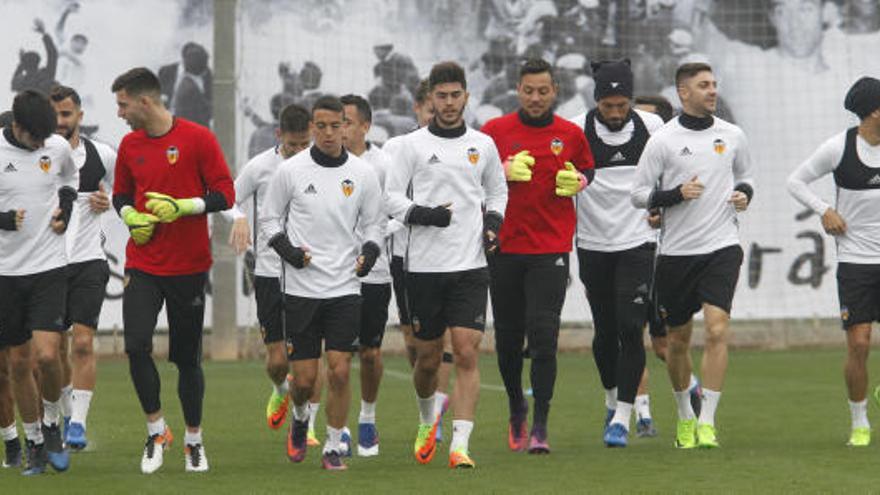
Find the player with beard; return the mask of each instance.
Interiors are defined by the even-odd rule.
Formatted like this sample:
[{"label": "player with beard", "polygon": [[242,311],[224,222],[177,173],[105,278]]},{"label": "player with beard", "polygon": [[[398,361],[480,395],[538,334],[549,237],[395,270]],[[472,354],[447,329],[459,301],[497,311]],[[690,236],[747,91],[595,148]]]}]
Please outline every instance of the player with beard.
[{"label": "player with beard", "polygon": [[[489,259],[497,357],[499,369],[507,392],[510,412],[508,442],[510,449],[534,454],[549,453],[547,422],[557,371],[557,348],[560,320],[569,274],[569,255],[577,219],[573,197],[585,188],[593,171],[593,157],[585,136],[577,126],[553,113],[558,88],[551,65],[543,59],[530,59],[521,66],[517,93],[520,106],[518,111],[489,121],[481,129],[494,140],[501,157],[506,157],[503,166],[508,185],[508,198],[504,223],[500,230],[497,251]],[[522,372],[526,339],[531,360],[530,379],[534,401],[531,433],[527,433],[528,404],[523,394]]]}]

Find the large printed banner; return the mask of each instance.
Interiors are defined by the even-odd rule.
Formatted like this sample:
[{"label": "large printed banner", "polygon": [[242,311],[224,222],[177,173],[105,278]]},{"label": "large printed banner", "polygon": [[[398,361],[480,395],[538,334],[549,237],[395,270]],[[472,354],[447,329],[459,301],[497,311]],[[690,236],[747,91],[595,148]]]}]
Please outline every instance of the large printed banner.
[{"label": "large printed banner", "polygon": [[[365,95],[374,109],[374,125],[369,137],[378,144],[415,127],[412,105],[415,87],[437,60],[456,60],[467,68],[469,97],[467,120],[476,127],[493,117],[515,110],[518,62],[528,56],[542,56],[554,64],[559,86],[558,115],[569,118],[593,106],[589,60],[629,57],[636,75],[636,93],[665,96],[678,105],[672,81],[674,69],[685,60],[710,62],[720,80],[721,116],[741,126],[749,137],[755,165],[756,197],[749,211],[740,217],[744,261],[733,312],[735,318],[833,317],[837,314],[834,241],[823,234],[817,217],[795,203],[785,191],[786,176],[827,138],[856,123],[841,105],[846,90],[860,75],[880,76],[880,2],[791,0],[785,2],[681,0],[240,0],[237,20],[238,142],[239,170],[249,157],[273,144],[278,111],[291,101],[309,106],[322,93]],[[115,146],[127,130],[115,113],[115,102],[109,88],[114,77],[128,68],[147,65],[161,76],[166,104],[177,114],[211,126],[213,6],[212,0],[156,0],[149,2],[46,0],[27,2],[0,0],[0,26],[5,42],[0,48],[0,111],[22,87],[47,88],[53,80],[72,85],[84,95],[85,133]],[[114,214],[106,214],[107,250],[113,274],[100,327],[121,327],[122,270],[127,233]],[[572,277],[563,317],[567,322],[591,319],[572,254]],[[256,314],[249,288],[238,270],[239,325],[254,324]],[[833,204],[833,185],[828,179],[816,187]]]}]

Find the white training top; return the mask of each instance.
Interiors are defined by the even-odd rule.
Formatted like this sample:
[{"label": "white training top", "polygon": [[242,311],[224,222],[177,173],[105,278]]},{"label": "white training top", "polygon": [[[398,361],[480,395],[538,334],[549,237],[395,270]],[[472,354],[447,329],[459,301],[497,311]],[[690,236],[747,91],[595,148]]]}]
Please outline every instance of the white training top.
[{"label": "white training top", "polygon": [[360,279],[356,277],[356,262],[361,250],[361,241],[356,232],[361,227],[365,239],[382,246],[380,230],[382,196],[378,180],[372,166],[362,159],[348,154],[345,162],[337,166],[320,165],[314,157],[320,152],[312,147],[284,161],[268,186],[262,216],[259,221],[261,233],[271,240],[276,234],[285,233],[293,245],[307,250],[312,255],[310,264],[301,269],[285,265],[283,281],[285,293],[301,297],[325,299],[360,293]]},{"label": "white training top", "polygon": [[[442,137],[432,132],[432,125],[406,135],[392,149],[392,167],[388,177],[386,191],[389,213],[404,224],[410,210],[414,205],[433,207],[451,203],[452,216],[450,225],[444,228],[430,226],[410,225],[406,270],[412,272],[456,272],[485,267],[487,263],[483,250],[483,208],[504,215],[507,199],[507,186],[498,152],[492,138],[478,131],[466,127],[464,134],[453,137]],[[407,193],[411,185],[412,191],[411,198]]]},{"label": "white training top", "polygon": [[[391,166],[391,160],[388,154],[377,146],[367,144],[368,148],[360,157],[372,166],[379,182],[380,187],[383,193],[381,212],[380,231],[382,240],[379,244],[381,253],[370,273],[361,279],[361,283],[376,284],[386,284],[391,283],[390,262],[389,250],[391,246],[391,240],[388,231],[388,215],[384,203],[384,195],[387,173]],[[362,229],[358,228],[358,232],[361,242],[364,242]]]},{"label": "white training top", "polygon": [[[647,222],[647,210],[635,208],[630,200],[630,196],[635,180],[637,163],[625,166],[602,166],[596,162],[595,177],[588,187],[577,195],[577,246],[582,249],[609,252],[626,250],[650,242],[656,242],[657,233]],[[595,123],[596,135],[601,141],[610,146],[620,146],[629,142],[634,136],[635,126],[632,118],[618,131],[611,131],[597,119]],[[663,120],[655,114],[635,109],[635,113],[641,118],[648,133],[652,134],[664,125]],[[586,113],[573,118],[573,122],[583,129],[585,124]]]},{"label": "white training top", "polygon": [[699,198],[664,207],[659,252],[665,255],[688,255],[707,254],[728,246],[739,244],[737,214],[730,199],[737,184],[747,184],[754,188],[751,172],[752,163],[745,134],[739,127],[716,117],[710,128],[702,130],[692,130],[681,125],[679,117],[667,123],[649,139],[638,165],[631,199],[636,208],[647,208],[659,180],[661,189],[672,189],[696,176],[705,188]]},{"label": "white training top", "polygon": [[[106,260],[106,255],[103,248],[104,236],[101,221],[102,214],[94,213],[90,206],[89,197],[95,192],[90,190],[84,190],[81,179],[77,198],[65,236],[66,250],[69,264],[98,260]],[[81,138],[79,146],[72,150],[72,158],[82,180],[83,175],[87,175],[101,182],[108,195],[112,192],[113,175],[117,155],[115,150],[106,144],[93,140],[89,140],[94,146],[103,169],[97,166],[95,170],[83,170],[86,163],[86,146]]]},{"label": "white training top", "polygon": [[[277,147],[273,146],[250,159],[242,169],[235,180],[236,205],[242,206],[249,201],[256,203],[252,210],[254,218],[253,230],[258,234],[254,250],[256,261],[254,275],[271,278],[280,276],[281,270],[281,260],[277,253],[267,245],[269,239],[259,227],[257,223],[265,210],[265,201],[268,188],[271,180],[284,160],[283,156],[279,153]],[[243,215],[237,209],[233,216]]]},{"label": "white training top", "polygon": [[[403,257],[406,253],[407,243],[409,235],[409,229],[402,223],[394,218],[390,218],[388,225],[388,234],[390,234],[390,240],[392,256],[399,257]],[[391,160],[394,148],[402,142],[404,134],[393,137],[387,140],[381,148],[389,158],[389,167],[395,167],[395,162]],[[387,187],[387,177],[385,186]]]},{"label": "white training top", "polygon": [[0,129],[0,198],[0,211],[24,209],[25,213],[21,230],[12,231],[0,230],[0,276],[19,276],[40,273],[65,266],[67,262],[64,235],[56,234],[49,226],[54,212],[59,204],[58,192],[61,187],[68,186],[75,190],[78,186],[78,171],[72,159],[70,145],[63,137],[56,135],[47,138],[43,148],[33,151],[22,148],[10,143],[5,134],[5,129]]},{"label": "white training top", "polygon": [[[880,145],[872,146],[860,136],[855,136],[857,158],[865,168],[861,174],[864,184],[859,189],[849,188],[838,184],[836,188],[837,195],[835,209],[846,223],[846,232],[842,235],[836,236],[838,261],[842,262],[864,264],[880,264],[880,181]],[[812,191],[807,185],[826,175],[838,172],[844,158],[847,132],[843,131],[827,140],[789,176],[787,187],[790,194],[801,203],[810,208],[820,216],[831,206]]]}]

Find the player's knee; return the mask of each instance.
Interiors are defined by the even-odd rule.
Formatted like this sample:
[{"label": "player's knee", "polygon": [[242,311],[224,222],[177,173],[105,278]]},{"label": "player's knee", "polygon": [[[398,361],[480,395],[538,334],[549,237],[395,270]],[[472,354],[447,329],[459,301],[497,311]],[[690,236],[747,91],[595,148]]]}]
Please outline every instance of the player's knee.
[{"label": "player's knee", "polygon": [[359,357],[362,366],[374,367],[378,365],[380,361],[380,348],[363,348],[359,350]]},{"label": "player's knee", "polygon": [[60,367],[59,355],[59,351],[57,347],[49,345],[41,346],[36,350],[36,362],[39,368],[44,369],[56,367]]},{"label": "player's knee", "polygon": [[33,375],[33,369],[31,360],[29,356],[19,356],[17,355],[10,358],[10,371],[12,380],[19,381]]},{"label": "player's knee", "polygon": [[462,349],[456,349],[454,353],[454,362],[456,369],[466,371],[476,369],[477,365],[479,350],[469,346]]},{"label": "player's knee", "polygon": [[723,345],[727,340],[728,329],[726,324],[717,324],[715,325],[707,325],[705,331],[705,345],[708,346]]},{"label": "player's knee", "polygon": [[870,351],[870,338],[864,338],[866,339],[851,340],[848,345],[848,352],[850,356],[854,358],[862,361],[867,360],[868,355]]},{"label": "player's knee", "polygon": [[94,354],[91,337],[81,336],[75,336],[73,340],[71,349],[74,359],[79,360],[83,360],[90,359]]}]

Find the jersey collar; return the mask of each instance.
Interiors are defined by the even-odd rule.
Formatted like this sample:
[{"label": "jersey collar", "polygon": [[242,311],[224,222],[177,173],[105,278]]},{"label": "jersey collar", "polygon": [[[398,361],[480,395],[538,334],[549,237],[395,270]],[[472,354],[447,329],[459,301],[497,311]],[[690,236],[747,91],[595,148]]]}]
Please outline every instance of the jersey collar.
[{"label": "jersey collar", "polygon": [[313,160],[319,165],[325,167],[338,167],[343,165],[348,160],[348,152],[342,147],[342,153],[337,157],[332,157],[322,152],[318,147],[313,145],[310,149],[310,153]]},{"label": "jersey collar", "polygon": [[517,113],[522,124],[531,127],[546,127],[552,124],[554,120],[554,115],[552,111],[549,111],[544,115],[537,117],[532,117],[526,114],[524,110],[520,109]]}]

